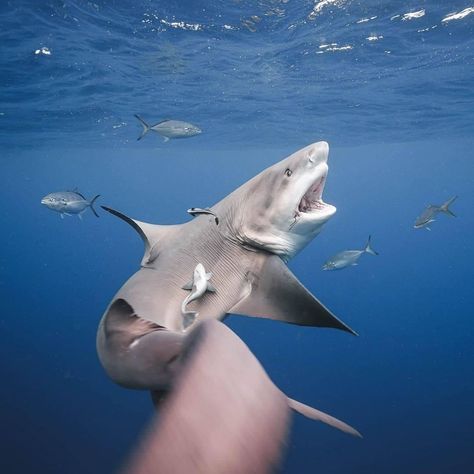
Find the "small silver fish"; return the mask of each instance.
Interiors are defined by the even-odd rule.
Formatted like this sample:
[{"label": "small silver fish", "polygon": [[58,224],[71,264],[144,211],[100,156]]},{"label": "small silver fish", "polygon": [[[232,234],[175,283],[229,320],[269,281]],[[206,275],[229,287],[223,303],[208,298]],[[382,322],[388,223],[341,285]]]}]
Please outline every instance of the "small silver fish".
[{"label": "small silver fish", "polygon": [[59,213],[62,219],[65,214],[69,216],[75,214],[82,220],[82,213],[89,207],[97,218],[99,216],[93,206],[94,202],[101,196],[97,194],[93,199],[89,201],[80,193],[76,191],[64,191],[60,192],[51,193],[42,198],[41,203],[50,209]]},{"label": "small silver fish", "polygon": [[210,215],[214,216],[216,224],[217,225],[219,225],[219,219],[217,215],[212,211],[208,208],[203,208],[193,207],[189,209],[186,212],[194,217],[198,215]]},{"label": "small silver fish", "polygon": [[186,311],[187,304],[203,296],[206,291],[212,292],[216,291],[213,285],[209,281],[212,276],[212,273],[206,273],[204,266],[200,263],[198,263],[195,268],[193,274],[193,279],[181,288],[192,292],[182,301],[181,310],[183,317],[183,330],[190,326],[195,320],[198,315],[198,313],[194,311]]},{"label": "small silver fish", "polygon": [[139,120],[143,127],[143,131],[137,140],[141,139],[151,130],[156,132],[163,137],[165,142],[172,138],[185,138],[194,136],[202,133],[202,131],[199,127],[187,122],[175,120],[164,120],[156,124],[151,126],[144,121],[138,114],[133,115]]},{"label": "small silver fish", "polygon": [[431,230],[428,226],[431,223],[435,221],[435,216],[439,213],[444,213],[453,217],[457,217],[448,207],[457,199],[457,195],[448,200],[440,206],[436,205],[431,205],[427,206],[423,212],[416,220],[414,226],[415,229],[424,228]]},{"label": "small silver fish", "polygon": [[336,270],[345,268],[349,266],[358,265],[357,261],[364,253],[368,253],[372,255],[379,255],[376,251],[372,249],[370,245],[371,241],[371,237],[370,234],[367,243],[363,250],[349,250],[343,251],[330,258],[322,267],[323,270]]}]

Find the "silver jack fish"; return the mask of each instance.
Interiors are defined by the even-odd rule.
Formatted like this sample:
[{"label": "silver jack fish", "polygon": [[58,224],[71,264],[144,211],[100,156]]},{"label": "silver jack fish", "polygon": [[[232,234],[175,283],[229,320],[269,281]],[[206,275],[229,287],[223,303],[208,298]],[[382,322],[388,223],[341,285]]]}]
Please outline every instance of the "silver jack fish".
[{"label": "silver jack fish", "polygon": [[65,191],[63,192],[57,192],[48,194],[41,200],[41,204],[56,212],[60,213],[61,218],[64,218],[64,214],[69,216],[75,214],[82,220],[82,215],[89,206],[96,217],[100,217],[99,216],[93,206],[95,202],[101,195],[96,195],[93,199],[89,201],[80,193],[76,191]]},{"label": "silver jack fish", "polygon": [[435,221],[435,218],[438,213],[444,213],[450,216],[455,217],[457,216],[448,208],[457,198],[457,196],[454,196],[440,206],[436,205],[429,205],[423,212],[416,220],[414,226],[415,229],[424,228],[431,230],[428,225]]},{"label": "silver jack fish", "polygon": [[370,245],[371,241],[371,236],[369,235],[367,243],[364,249],[360,250],[346,250],[339,253],[332,257],[323,265],[322,270],[336,270],[345,268],[349,266],[353,266],[358,264],[357,262],[364,253],[368,253],[372,255],[379,255],[376,251],[372,249]]},{"label": "silver jack fish", "polygon": [[185,138],[191,137],[202,133],[202,131],[199,127],[187,122],[175,120],[164,120],[156,124],[151,126],[144,121],[138,114],[133,115],[139,120],[143,127],[143,131],[137,140],[141,140],[150,130],[156,132],[163,137],[165,142],[169,141],[170,139]]}]

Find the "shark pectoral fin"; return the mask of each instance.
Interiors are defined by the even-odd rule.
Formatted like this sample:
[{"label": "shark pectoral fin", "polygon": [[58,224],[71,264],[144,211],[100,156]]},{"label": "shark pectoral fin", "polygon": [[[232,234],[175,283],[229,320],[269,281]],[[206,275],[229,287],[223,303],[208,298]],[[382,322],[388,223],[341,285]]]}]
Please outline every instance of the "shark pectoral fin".
[{"label": "shark pectoral fin", "polygon": [[207,283],[207,291],[212,292],[216,292],[216,289],[211,283]]},{"label": "shark pectoral fin", "polygon": [[320,421],[328,425],[347,433],[357,437],[362,438],[362,435],[355,429],[346,423],[332,416],[325,413],[314,408],[292,399],[288,397],[288,403],[290,407],[295,411],[308,418],[313,420]]},{"label": "shark pectoral fin", "polygon": [[193,286],[193,281],[191,281],[187,283],[181,287],[184,290],[192,290]]},{"label": "shark pectoral fin", "polygon": [[206,280],[210,280],[208,279],[212,278],[212,274],[213,276],[212,272],[208,272],[210,273],[206,273]]},{"label": "shark pectoral fin", "polygon": [[266,257],[259,273],[247,272],[248,293],[238,303],[228,310],[229,313],[235,313],[243,315],[273,319],[300,325],[337,328],[355,334],[353,330],[335,316],[310,293],[298,280],[279,257],[275,256]]},{"label": "shark pectoral fin", "polygon": [[164,138],[164,143],[168,142],[170,139],[169,138],[165,136],[166,137],[162,137]]},{"label": "shark pectoral fin", "polygon": [[157,242],[174,230],[179,226],[173,225],[156,225],[143,222],[133,219],[118,211],[106,206],[100,206],[106,211],[121,219],[133,227],[139,235],[143,241],[145,246],[145,250],[141,265],[145,265],[150,263],[156,259],[159,253]]}]

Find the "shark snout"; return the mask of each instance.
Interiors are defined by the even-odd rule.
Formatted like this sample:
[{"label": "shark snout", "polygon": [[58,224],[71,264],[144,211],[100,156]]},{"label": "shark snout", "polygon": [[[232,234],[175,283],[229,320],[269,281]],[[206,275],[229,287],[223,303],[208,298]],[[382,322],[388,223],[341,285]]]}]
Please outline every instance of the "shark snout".
[{"label": "shark snout", "polygon": [[329,151],[329,144],[325,141],[320,141],[310,146],[307,152],[307,156],[310,163],[316,165],[327,162]]}]

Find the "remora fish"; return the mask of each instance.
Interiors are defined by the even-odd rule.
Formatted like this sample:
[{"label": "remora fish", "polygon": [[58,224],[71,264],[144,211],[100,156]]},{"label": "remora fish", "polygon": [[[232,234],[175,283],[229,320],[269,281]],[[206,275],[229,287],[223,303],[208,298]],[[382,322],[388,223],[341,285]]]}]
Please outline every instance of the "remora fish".
[{"label": "remora fish", "polygon": [[42,198],[41,203],[50,209],[60,213],[62,219],[66,215],[70,215],[77,214],[82,220],[82,213],[89,207],[97,218],[99,216],[93,206],[95,201],[101,196],[97,194],[93,199],[89,201],[80,193],[76,191],[65,191],[63,192],[59,192],[51,193]]},{"label": "remora fish", "polygon": [[439,213],[444,213],[452,217],[456,217],[454,213],[448,207],[457,199],[457,195],[448,200],[440,206],[436,205],[429,205],[423,212],[416,220],[414,226],[415,229],[424,228],[431,230],[428,226],[431,223],[435,221],[435,216]]},{"label": "remora fish", "polygon": [[[105,312],[98,329],[97,342],[98,355],[105,370],[116,383],[129,388],[149,390],[158,395],[170,389],[180,367],[180,357],[186,352],[193,330],[183,334],[180,306],[184,296],[181,286],[198,262],[212,272],[217,292],[204,294],[199,302],[199,320],[222,320],[230,313],[267,318],[301,325],[337,328],[355,334],[353,330],[333,315],[301,284],[284,263],[296,254],[312,240],[336,211],[335,207],[323,202],[322,195],[328,170],[327,162],[329,147],[326,142],[318,142],[304,148],[265,170],[211,208],[220,218],[220,225],[210,227],[203,219],[196,219],[181,225],[154,225],[134,220],[115,210],[103,207],[132,226],[144,241],[145,253],[142,262],[148,262],[149,249],[154,249],[157,258],[133,275],[118,292]],[[321,421],[353,434],[358,433],[343,423],[303,404],[288,399],[288,406],[306,416]]]},{"label": "remora fish", "polygon": [[158,133],[163,137],[165,142],[172,138],[185,138],[194,136],[203,132],[199,127],[187,122],[175,120],[164,120],[156,124],[151,126],[144,121],[141,117],[136,114],[134,116],[139,120],[143,127],[143,130],[141,134],[136,140],[140,140],[151,130]]},{"label": "remora fish", "polygon": [[183,301],[181,306],[181,310],[183,317],[183,330],[188,328],[194,321],[198,314],[196,311],[186,311],[187,304],[202,297],[206,291],[214,292],[216,291],[212,284],[208,282],[212,276],[212,273],[206,273],[204,266],[200,262],[194,269],[192,280],[182,287],[183,289],[192,291]]},{"label": "remora fish", "polygon": [[219,223],[219,219],[210,209],[206,208],[201,208],[193,207],[189,209],[186,211],[195,218],[197,215],[210,215],[214,216],[216,224],[217,226]]},{"label": "remora fish", "polygon": [[364,249],[360,250],[349,250],[343,251],[335,255],[328,260],[323,266],[323,270],[335,270],[345,268],[349,266],[357,265],[357,262],[364,253],[368,253],[372,255],[379,255],[376,251],[372,249],[370,245],[371,241],[371,236],[369,235],[367,243]]}]

